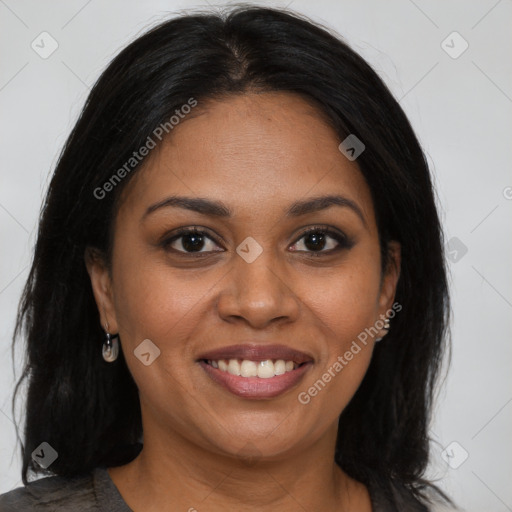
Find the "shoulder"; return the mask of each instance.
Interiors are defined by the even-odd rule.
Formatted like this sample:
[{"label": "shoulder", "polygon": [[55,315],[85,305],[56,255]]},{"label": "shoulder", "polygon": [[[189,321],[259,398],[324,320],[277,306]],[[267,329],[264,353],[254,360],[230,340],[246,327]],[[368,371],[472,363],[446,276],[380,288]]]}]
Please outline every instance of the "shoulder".
[{"label": "shoulder", "polygon": [[29,483],[25,486],[17,488],[0,495],[0,511],[5,512],[15,512],[46,511],[65,511],[72,510],[78,512],[88,512],[97,511],[95,495],[94,496],[93,474],[89,473],[73,477],[50,476]]}]

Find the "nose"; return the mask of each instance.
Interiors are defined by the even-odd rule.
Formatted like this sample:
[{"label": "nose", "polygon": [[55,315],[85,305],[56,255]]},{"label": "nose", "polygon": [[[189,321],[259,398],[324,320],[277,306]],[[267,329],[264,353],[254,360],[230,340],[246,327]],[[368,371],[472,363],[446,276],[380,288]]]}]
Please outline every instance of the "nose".
[{"label": "nose", "polygon": [[233,266],[223,281],[225,285],[221,292],[217,302],[218,313],[222,319],[229,322],[244,321],[255,329],[262,329],[273,323],[286,323],[296,321],[299,316],[301,302],[296,294],[290,274],[286,270],[283,264],[276,261],[270,251],[265,251],[253,262],[249,263],[237,255],[234,259]]}]

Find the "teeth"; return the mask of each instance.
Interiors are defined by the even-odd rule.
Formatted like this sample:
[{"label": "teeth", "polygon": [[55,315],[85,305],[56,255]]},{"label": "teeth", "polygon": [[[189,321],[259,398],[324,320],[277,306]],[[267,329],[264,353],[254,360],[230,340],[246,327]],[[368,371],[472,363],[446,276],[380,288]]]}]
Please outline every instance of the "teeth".
[{"label": "teeth", "polygon": [[232,374],[233,375],[240,376],[241,372],[241,366],[236,359],[230,359],[228,365],[228,370],[227,368],[228,373]]},{"label": "teeth", "polygon": [[258,367],[255,362],[248,360],[243,360],[240,366],[240,375],[244,377],[253,377],[258,376]]},{"label": "teeth", "polygon": [[248,377],[271,378],[277,375],[280,375],[298,368],[298,364],[291,361],[285,361],[281,359],[273,361],[273,360],[258,361],[232,359],[228,360],[208,360],[207,363],[220,370],[237,376]]},{"label": "teeth", "polygon": [[262,361],[258,363],[257,369],[258,377],[261,378],[270,378],[275,376],[274,371],[274,363],[270,360],[265,360],[267,361]]},{"label": "teeth", "polygon": [[[286,365],[285,361],[281,360],[277,360],[274,364],[274,371],[275,375],[281,375],[285,373],[286,371]],[[293,361],[292,364],[293,366]]]}]

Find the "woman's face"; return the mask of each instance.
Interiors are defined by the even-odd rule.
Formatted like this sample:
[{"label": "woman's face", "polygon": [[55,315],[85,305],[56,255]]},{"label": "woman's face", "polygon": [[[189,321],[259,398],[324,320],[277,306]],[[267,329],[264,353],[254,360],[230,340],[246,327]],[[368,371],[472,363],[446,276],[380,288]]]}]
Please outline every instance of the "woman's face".
[{"label": "woman's face", "polygon": [[[392,305],[398,273],[393,265],[383,276],[376,223],[370,192],[355,161],[351,162],[337,149],[341,141],[310,105],[295,95],[284,93],[245,94],[197,106],[196,111],[172,130],[171,137],[148,157],[144,167],[126,187],[116,221],[111,277],[99,262],[88,265],[103,322],[108,321],[110,332],[119,332],[126,361],[139,389],[145,436],[149,431],[184,439],[214,453],[228,455],[258,455],[271,459],[302,451],[327,435],[335,435],[338,417],[358,388],[370,362],[374,341],[368,334],[363,345],[361,333],[375,325]],[[208,367],[199,359],[209,351],[239,344],[266,347],[277,344],[305,353],[311,362],[295,371],[301,376],[282,391],[277,383],[290,379],[290,373],[270,378],[252,377],[252,392],[244,388],[243,377],[230,376],[235,393],[217,381],[221,368]],[[229,215],[204,206],[200,212],[167,201],[170,197],[198,198],[224,206]],[[324,196],[341,196],[340,204],[319,202],[300,209],[299,205]],[[203,235],[175,235],[180,228],[196,227]],[[246,371],[254,369],[252,363],[244,363]],[[395,263],[399,266],[399,252],[396,246]]]}]

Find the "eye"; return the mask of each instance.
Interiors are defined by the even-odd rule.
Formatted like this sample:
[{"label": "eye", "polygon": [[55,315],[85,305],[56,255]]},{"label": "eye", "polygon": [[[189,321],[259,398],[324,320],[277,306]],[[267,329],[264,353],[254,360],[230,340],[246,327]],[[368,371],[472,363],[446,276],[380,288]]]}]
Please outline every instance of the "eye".
[{"label": "eye", "polygon": [[198,253],[199,254],[214,252],[220,252],[214,249],[217,244],[206,232],[201,230],[196,227],[188,227],[186,228],[181,228],[170,237],[163,240],[160,245],[166,250],[171,249],[178,252],[188,254]]},{"label": "eye", "polygon": [[[319,226],[315,226],[307,229],[295,243],[291,247],[292,252],[307,252],[314,256],[327,255],[345,249],[351,248],[354,244],[348,237],[341,232],[336,231],[328,227]],[[171,236],[164,239],[160,244],[164,249],[188,255],[199,257],[205,256],[209,253],[214,252],[222,252],[224,249],[214,249],[219,246],[212,236],[209,236],[207,232],[196,227],[186,227],[178,230]]]},{"label": "eye", "polygon": [[314,254],[317,253],[327,253],[329,254],[344,249],[350,249],[354,244],[347,236],[342,233],[327,227],[316,226],[307,229],[293,246],[291,245],[292,251],[301,252],[311,252],[311,256],[320,256],[320,254]]}]

